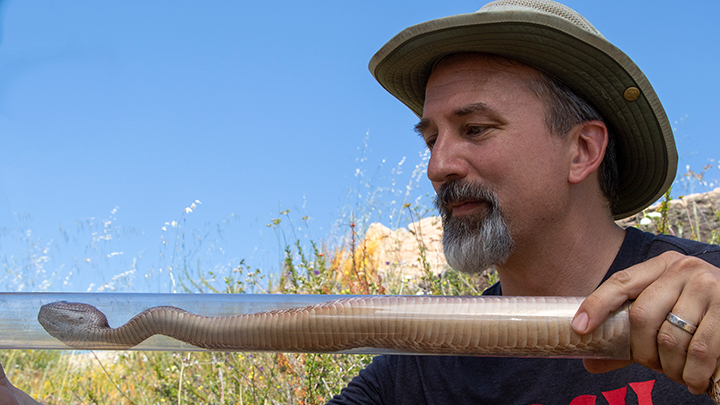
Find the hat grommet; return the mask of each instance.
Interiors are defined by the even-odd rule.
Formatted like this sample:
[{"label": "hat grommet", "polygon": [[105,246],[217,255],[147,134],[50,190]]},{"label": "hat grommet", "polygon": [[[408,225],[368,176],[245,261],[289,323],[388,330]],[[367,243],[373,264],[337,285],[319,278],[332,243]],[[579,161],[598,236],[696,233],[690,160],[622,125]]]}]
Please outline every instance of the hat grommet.
[{"label": "hat grommet", "polygon": [[641,93],[639,89],[636,87],[632,86],[630,87],[629,87],[625,90],[623,95],[626,100],[631,102],[635,101],[639,98]]}]

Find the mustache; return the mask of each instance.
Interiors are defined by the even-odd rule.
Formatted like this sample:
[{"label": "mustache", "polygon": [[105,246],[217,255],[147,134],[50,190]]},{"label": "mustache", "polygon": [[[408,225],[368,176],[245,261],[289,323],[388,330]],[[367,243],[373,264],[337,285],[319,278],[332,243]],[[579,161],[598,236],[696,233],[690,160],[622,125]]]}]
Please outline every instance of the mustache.
[{"label": "mustache", "polygon": [[444,218],[449,218],[451,214],[450,204],[472,201],[483,202],[487,203],[490,213],[497,211],[499,206],[498,196],[489,188],[480,183],[463,180],[455,180],[443,184],[438,191],[433,200],[435,207]]}]

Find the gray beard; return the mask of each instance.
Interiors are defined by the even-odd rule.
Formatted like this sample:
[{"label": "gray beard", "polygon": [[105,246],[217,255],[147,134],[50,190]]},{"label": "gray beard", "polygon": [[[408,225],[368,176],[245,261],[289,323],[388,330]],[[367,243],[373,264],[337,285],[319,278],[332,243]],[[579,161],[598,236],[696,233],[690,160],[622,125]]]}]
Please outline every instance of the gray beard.
[{"label": "gray beard", "polygon": [[[467,274],[478,274],[495,265],[503,264],[508,258],[513,248],[514,243],[505,218],[500,208],[497,195],[489,189],[477,183],[472,183],[461,180],[445,183],[439,190],[435,199],[435,207],[441,214],[443,225],[443,249],[448,264],[454,269]],[[486,203],[487,211],[459,217],[453,217],[448,204],[463,201],[480,201]]]}]

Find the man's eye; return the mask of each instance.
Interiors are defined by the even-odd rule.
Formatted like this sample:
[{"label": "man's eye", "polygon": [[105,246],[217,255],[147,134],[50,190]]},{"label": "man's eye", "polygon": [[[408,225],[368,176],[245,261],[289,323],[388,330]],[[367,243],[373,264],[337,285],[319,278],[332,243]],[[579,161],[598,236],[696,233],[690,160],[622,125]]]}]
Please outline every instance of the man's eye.
[{"label": "man's eye", "polygon": [[430,137],[425,140],[426,145],[429,150],[432,150],[434,145],[436,141],[436,138],[434,137]]},{"label": "man's eye", "polygon": [[482,133],[486,128],[487,127],[481,126],[469,126],[467,129],[467,133],[471,135],[477,135]]}]

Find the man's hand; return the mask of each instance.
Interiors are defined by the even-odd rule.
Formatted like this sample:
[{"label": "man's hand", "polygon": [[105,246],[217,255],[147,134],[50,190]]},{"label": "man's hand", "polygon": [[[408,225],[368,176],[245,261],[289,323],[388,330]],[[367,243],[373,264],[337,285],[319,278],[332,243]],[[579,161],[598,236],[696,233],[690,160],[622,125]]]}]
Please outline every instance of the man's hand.
[{"label": "man's hand", "polygon": [[11,384],[6,375],[1,364],[0,367],[0,405],[38,405],[40,404],[28,395]]},{"label": "man's hand", "polygon": [[[599,373],[617,369],[634,362],[663,373],[673,380],[686,385],[693,394],[706,393],[720,357],[720,314],[720,270],[700,259],[675,252],[666,252],[659,256],[615,274],[604,283],[582,303],[573,321],[573,328],[577,334],[587,334],[598,328],[612,312],[628,300],[635,300],[630,311],[632,361],[584,360],[587,371]],[[669,312],[697,327],[696,333],[692,334],[666,321]]]}]

